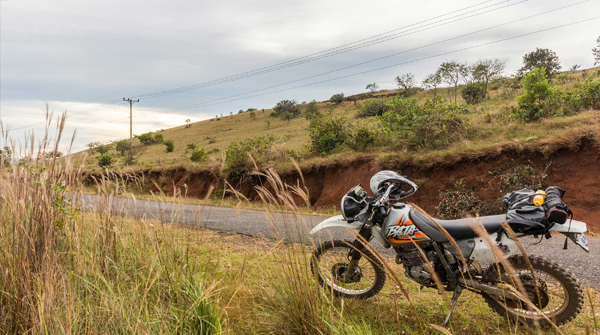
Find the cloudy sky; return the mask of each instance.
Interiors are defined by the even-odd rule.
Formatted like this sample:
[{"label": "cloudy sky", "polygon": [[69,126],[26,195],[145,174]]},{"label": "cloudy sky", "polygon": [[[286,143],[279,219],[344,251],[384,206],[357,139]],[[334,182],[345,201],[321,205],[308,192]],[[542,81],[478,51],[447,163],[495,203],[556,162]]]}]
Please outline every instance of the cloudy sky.
[{"label": "cloudy sky", "polygon": [[592,18],[600,14],[600,1],[509,0],[451,1],[265,0],[260,1],[134,0],[120,1],[0,0],[0,113],[4,125],[11,124],[13,137],[21,138],[26,131],[42,132],[44,102],[55,112],[68,111],[67,132],[79,129],[75,147],[80,150],[87,142],[112,140],[129,137],[128,105],[115,102],[125,97],[139,97],[141,102],[134,104],[134,134],[184,124],[187,118],[196,121],[249,108],[270,108],[281,99],[294,99],[298,101],[325,100],[335,93],[356,94],[364,91],[367,83],[377,82],[383,90],[394,88],[393,77],[411,71],[419,81],[444,61],[450,59],[469,61],[487,57],[508,58],[508,74],[520,66],[522,55],[539,47],[555,50],[565,69],[577,63],[584,68],[593,66],[591,51],[600,32],[600,19],[593,20],[491,44],[487,43]]}]

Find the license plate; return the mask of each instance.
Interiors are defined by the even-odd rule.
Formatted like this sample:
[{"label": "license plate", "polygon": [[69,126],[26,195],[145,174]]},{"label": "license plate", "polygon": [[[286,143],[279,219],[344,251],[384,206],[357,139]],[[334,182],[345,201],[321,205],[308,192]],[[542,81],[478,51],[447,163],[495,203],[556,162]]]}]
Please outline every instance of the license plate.
[{"label": "license plate", "polygon": [[578,233],[576,234],[575,235],[575,243],[582,247],[585,251],[589,252],[589,243],[587,239],[583,233]]}]

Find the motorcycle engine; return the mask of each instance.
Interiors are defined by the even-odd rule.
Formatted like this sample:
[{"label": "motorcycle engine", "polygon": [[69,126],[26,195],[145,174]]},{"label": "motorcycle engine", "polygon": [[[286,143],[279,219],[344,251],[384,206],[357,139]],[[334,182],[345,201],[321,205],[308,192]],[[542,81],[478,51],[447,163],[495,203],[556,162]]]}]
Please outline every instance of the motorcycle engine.
[{"label": "motorcycle engine", "polygon": [[[423,285],[433,287],[435,284],[429,271],[429,267],[425,264],[421,254],[415,246],[407,246],[405,247],[399,247],[395,248],[397,252],[396,261],[399,264],[403,264],[406,271],[406,275]],[[423,246],[422,249],[431,267],[435,269],[436,253],[432,250],[428,250],[432,247]]]}]

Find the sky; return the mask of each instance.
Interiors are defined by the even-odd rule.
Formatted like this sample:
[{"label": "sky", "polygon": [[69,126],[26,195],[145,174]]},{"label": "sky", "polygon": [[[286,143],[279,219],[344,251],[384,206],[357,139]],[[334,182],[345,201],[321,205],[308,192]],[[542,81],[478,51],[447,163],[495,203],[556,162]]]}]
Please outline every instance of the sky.
[{"label": "sky", "polygon": [[[45,104],[57,115],[66,111],[68,116],[65,132],[70,135],[77,128],[74,150],[82,150],[88,142],[129,138],[129,105],[122,101],[123,97],[140,98],[133,106],[133,133],[137,134],[182,125],[188,119],[194,122],[248,108],[270,108],[284,98],[298,101],[325,100],[339,92],[349,95],[364,92],[367,84],[375,82],[383,89],[394,89],[394,77],[410,72],[420,81],[446,60],[474,61],[480,58],[498,57],[508,60],[507,75],[519,68],[524,54],[538,48],[549,48],[557,53],[565,70],[577,63],[586,69],[593,66],[592,49],[600,32],[600,19],[593,20],[495,43],[491,42],[600,16],[600,1],[509,0],[451,1],[303,0],[221,1],[106,0],[86,1],[0,0],[0,117],[5,128],[11,127],[10,136],[22,142],[26,133],[44,134]],[[198,84],[202,86],[157,97],[146,95]]]}]

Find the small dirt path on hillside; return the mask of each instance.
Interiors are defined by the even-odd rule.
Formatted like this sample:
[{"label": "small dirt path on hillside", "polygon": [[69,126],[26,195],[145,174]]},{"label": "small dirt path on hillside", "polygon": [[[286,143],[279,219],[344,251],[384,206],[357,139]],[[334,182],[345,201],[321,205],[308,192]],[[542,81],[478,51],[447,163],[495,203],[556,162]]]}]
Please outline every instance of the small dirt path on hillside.
[{"label": "small dirt path on hillside", "polygon": [[[327,217],[318,215],[301,215],[297,217],[287,213],[274,213],[270,224],[265,211],[240,209],[225,207],[185,204],[147,200],[137,200],[122,198],[113,198],[111,206],[113,213],[117,215],[127,215],[142,219],[157,220],[167,223],[177,223],[225,232],[229,232],[253,237],[280,240],[284,238],[291,241],[307,243],[316,243],[320,240],[329,239],[351,239],[352,235],[344,229],[336,229],[328,230],[317,236],[311,236],[308,232]],[[556,236],[548,240],[544,239],[538,244],[534,244],[540,240],[528,237],[521,240],[528,253],[549,258],[570,269],[581,280],[586,284],[596,289],[600,289],[600,238],[589,238],[591,253],[587,253],[569,240],[567,250],[563,250],[564,236]],[[102,196],[83,194],[84,210],[89,211],[97,211],[105,200]],[[383,254],[390,257],[394,256],[393,250],[385,249],[376,243],[376,249]]]}]

